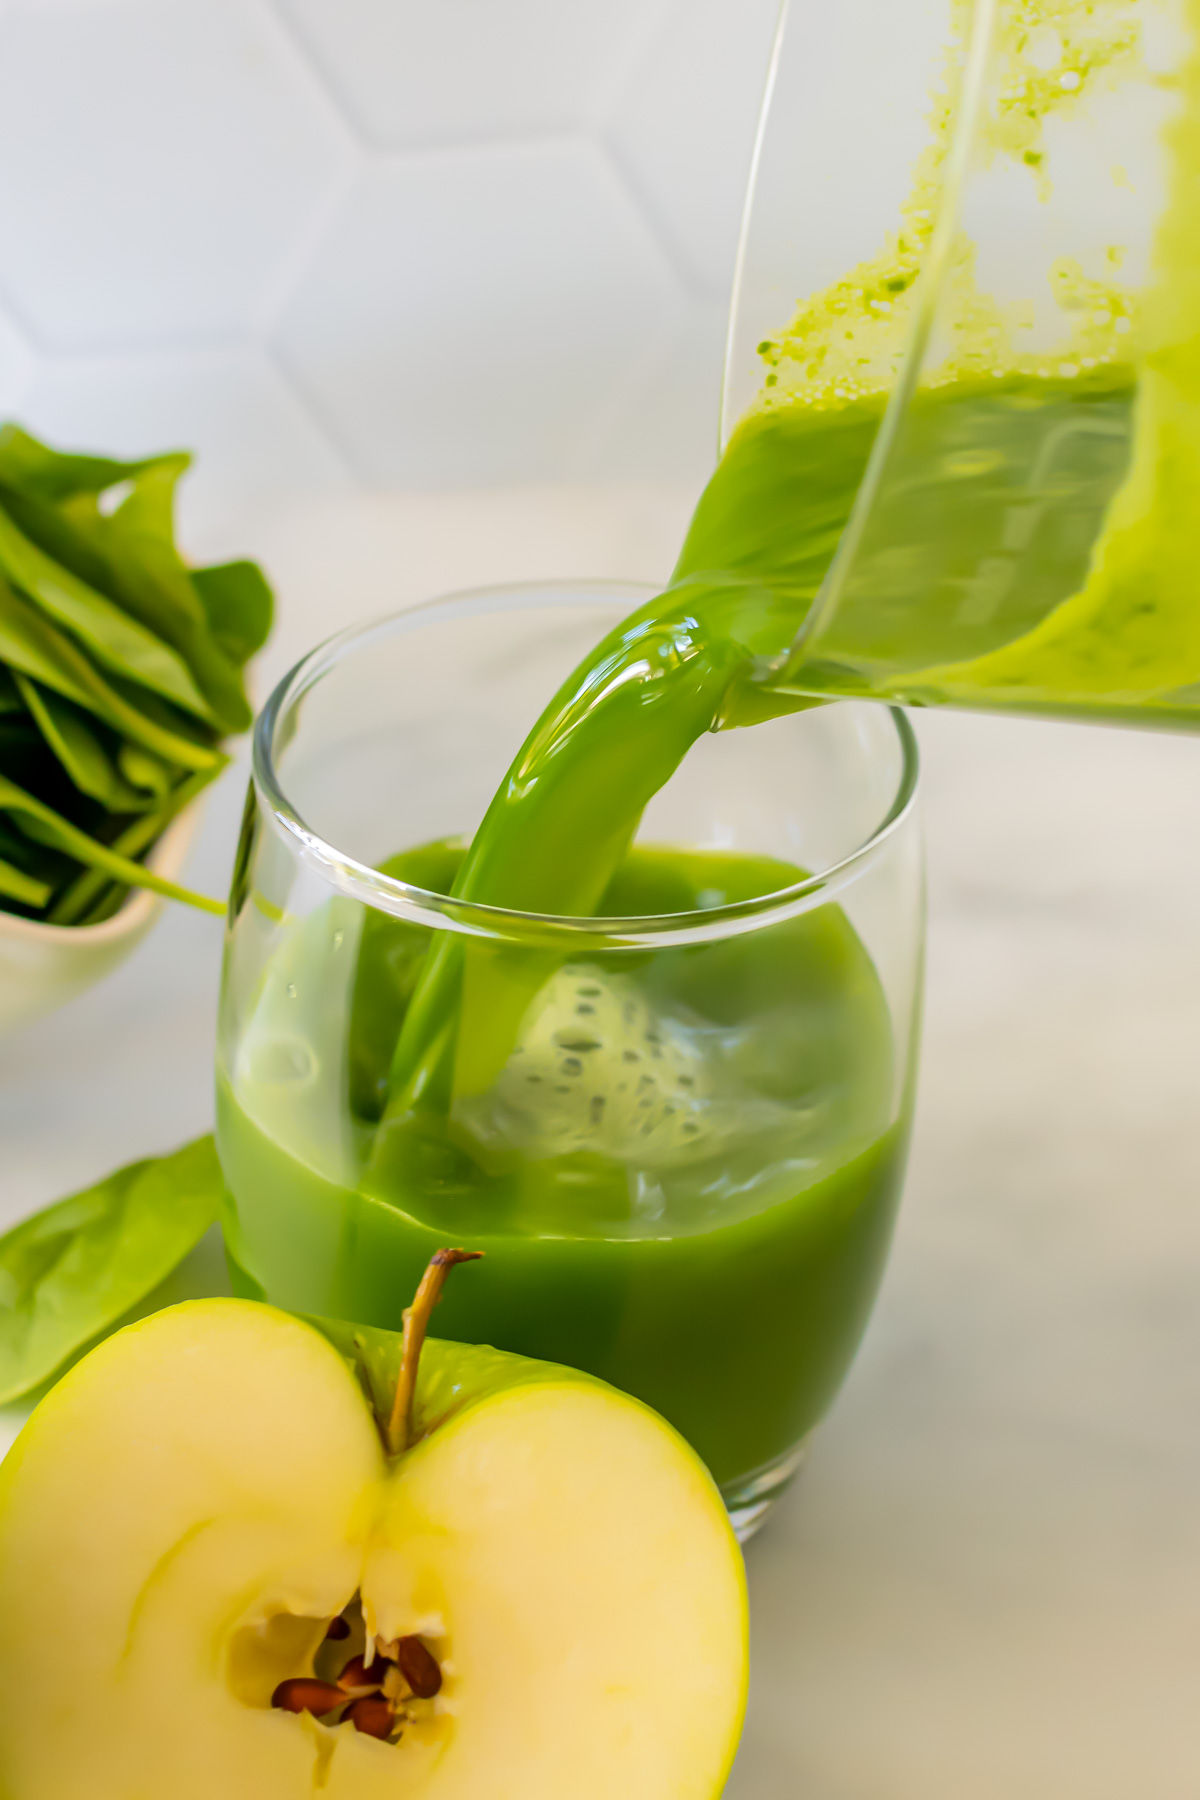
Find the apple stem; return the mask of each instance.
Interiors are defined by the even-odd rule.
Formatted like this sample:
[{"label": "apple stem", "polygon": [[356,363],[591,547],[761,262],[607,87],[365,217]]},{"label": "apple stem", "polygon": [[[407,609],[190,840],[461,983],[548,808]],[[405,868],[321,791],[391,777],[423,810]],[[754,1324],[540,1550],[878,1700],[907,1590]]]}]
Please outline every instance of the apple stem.
[{"label": "apple stem", "polygon": [[392,1409],[385,1436],[389,1454],[399,1457],[409,1446],[412,1439],[412,1417],[420,1358],[431,1315],[440,1298],[449,1271],[457,1264],[479,1259],[485,1253],[455,1248],[442,1248],[437,1250],[426,1268],[411,1306],[404,1310],[402,1359]]}]

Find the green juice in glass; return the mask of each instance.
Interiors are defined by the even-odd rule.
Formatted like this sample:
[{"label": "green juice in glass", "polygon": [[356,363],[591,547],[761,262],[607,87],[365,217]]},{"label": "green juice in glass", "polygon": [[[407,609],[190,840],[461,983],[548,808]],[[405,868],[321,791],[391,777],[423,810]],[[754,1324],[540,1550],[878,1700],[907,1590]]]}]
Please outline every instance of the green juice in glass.
[{"label": "green juice in glass", "polygon": [[[602,967],[559,965],[485,1109],[465,1120],[431,1108],[379,1158],[392,1051],[429,946],[427,930],[379,914],[357,915],[333,900],[258,1000],[264,1043],[289,992],[329,978],[329,939],[361,918],[349,1004],[347,1076],[357,1135],[337,1155],[313,1121],[282,1113],[271,1066],[249,1051],[219,1087],[219,1145],[231,1192],[225,1233],[239,1287],[292,1308],[391,1327],[433,1249],[450,1239],[487,1252],[470,1280],[451,1285],[439,1311],[438,1332],[583,1366],[649,1401],[694,1442],[722,1484],[743,1482],[793,1449],[825,1410],[855,1351],[883,1269],[903,1168],[909,1109],[896,1120],[891,1022],[873,965],[840,908],[833,904],[742,937],[692,947],[608,954]],[[635,848],[603,895],[606,916],[682,910],[774,891],[801,872],[761,857]],[[462,849],[434,844],[387,865],[401,879],[451,886]]]}]

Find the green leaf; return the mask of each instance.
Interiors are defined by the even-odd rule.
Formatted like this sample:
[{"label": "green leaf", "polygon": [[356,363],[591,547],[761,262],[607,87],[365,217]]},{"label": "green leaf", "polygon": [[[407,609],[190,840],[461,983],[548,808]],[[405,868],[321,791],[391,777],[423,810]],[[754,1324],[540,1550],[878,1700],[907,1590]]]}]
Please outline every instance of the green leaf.
[{"label": "green leaf", "polygon": [[27,712],[0,715],[0,771],[20,782],[45,771],[45,747],[34,723]]},{"label": "green leaf", "polygon": [[215,722],[212,710],[197,688],[187,668],[174,651],[101,594],[60,565],[23,535],[13,521],[0,509],[0,568],[12,584],[84,643],[100,662],[127,680],[136,681],[206,721]]},{"label": "green leaf", "polygon": [[26,709],[18,691],[13,674],[8,668],[0,664],[0,716],[22,713]]},{"label": "green leaf", "polygon": [[82,710],[50,689],[42,689],[26,675],[16,675],[17,686],[46,743],[59,760],[77,789],[116,813],[139,812],[154,804],[154,795],[139,792],[121,774]]},{"label": "green leaf", "polygon": [[102,519],[93,496],[83,496],[76,500],[57,504],[0,482],[0,503],[22,532],[47,555],[91,586],[107,594],[110,599],[119,598],[112,590],[107,562],[101,550],[93,540],[96,523]]},{"label": "green leaf", "polygon": [[188,717],[160,696],[114,675],[109,678],[110,686],[127,705],[133,706],[142,717],[161,731],[196,748],[205,749],[219,741],[218,734],[195,719]]},{"label": "green leaf", "polygon": [[90,711],[122,735],[131,738],[172,763],[191,769],[218,767],[225,760],[218,750],[199,744],[180,729],[160,722],[165,715],[148,692],[139,696],[137,704],[100,674],[82,649],[50,623],[0,578],[0,659]]},{"label": "green leaf", "polygon": [[[85,454],[59,452],[42,443],[12,422],[0,428],[0,480],[25,492],[53,500],[61,500],[76,494],[96,494],[134,477],[164,458],[159,456],[133,461],[126,461]],[[173,458],[181,453],[167,453]]]},{"label": "green leaf", "polygon": [[16,868],[25,876],[53,890],[57,889],[70,874],[75,864],[59,852],[33,842],[12,826],[7,818],[0,814],[0,854],[9,865]]},{"label": "green leaf", "polygon": [[94,530],[115,577],[137,608],[144,607],[149,615],[145,621],[173,641],[182,626],[205,632],[208,628],[205,613],[174,540],[174,503],[176,484],[188,465],[187,457],[167,458],[140,474],[130,485],[127,495],[108,517],[99,516]]},{"label": "green leaf", "polygon": [[0,857],[0,893],[40,910],[45,907],[53,891],[51,886],[32,877]]},{"label": "green leaf", "polygon": [[[121,536],[129,507],[122,507],[112,519],[99,512],[93,495],[83,495],[57,505],[0,484],[0,504],[28,539],[55,562],[107,598],[179,653],[196,678],[201,693],[207,692],[195,665],[217,664],[217,688],[231,697],[214,711],[223,730],[243,729],[249,718],[239,671],[226,660],[209,628],[206,612],[191,585],[190,576],[174,552],[169,512],[166,521],[167,544],[179,573],[179,592],[163,595],[153,572],[138,566],[139,542]],[[186,458],[175,457],[164,473],[173,482]],[[191,639],[198,639],[196,658],[188,652]],[[160,472],[153,470],[139,482],[153,481]]]},{"label": "green leaf", "polygon": [[[113,842],[111,849],[123,857],[137,858],[158,839],[167,826],[214,778],[217,771],[200,771],[191,776],[174,790],[160,809],[136,819]],[[102,903],[107,906],[106,891],[113,887],[110,875],[103,868],[88,868],[61,894],[49,916],[49,924],[73,925],[94,922]],[[119,894],[123,894],[127,884],[118,884]]]},{"label": "green leaf", "polygon": [[228,654],[211,627],[206,607],[174,543],[174,487],[187,462],[183,457],[164,460],[135,479],[127,497],[109,518],[97,516],[94,535],[108,562],[112,587],[129,612],[176,649],[188,666],[223,731],[244,731],[252,716],[243,688],[240,666]]},{"label": "green leaf", "polygon": [[[97,899],[69,923],[80,928],[100,923],[115,915],[128,895],[129,890],[117,883],[103,880]],[[48,923],[56,923],[52,915],[47,919]]]},{"label": "green leaf", "polygon": [[99,869],[128,886],[143,887],[206,911],[221,915],[225,912],[224,902],[188,890],[157,875],[144,865],[133,861],[93,839],[5,777],[0,776],[0,810],[16,817],[24,834],[38,842],[62,851],[85,864]]},{"label": "green leaf", "polygon": [[242,560],[192,571],[192,580],[202,602],[213,634],[222,649],[239,666],[247,662],[265,643],[271,628],[274,604],[272,590],[256,563]]},{"label": "green leaf", "polygon": [[136,788],[145,790],[157,798],[163,798],[169,793],[172,782],[172,769],[167,763],[136,745],[125,742],[119,751],[118,760],[121,773]]},{"label": "green leaf", "polygon": [[55,1204],[0,1238],[0,1405],[16,1399],[52,1376],[76,1351],[115,1324],[170,1273],[216,1220],[223,1184],[213,1141],[208,1135],[163,1158],[140,1161],[115,1172],[96,1185]]},{"label": "green leaf", "polygon": [[11,423],[0,428],[0,775],[7,783],[0,795],[0,911],[48,910],[54,922],[78,924],[111,914],[134,883],[218,911],[221,904],[159,880],[137,861],[183,804],[227,764],[219,739],[252,723],[241,666],[270,628],[270,588],[252,563],[223,564],[195,579],[174,545],[175,486],[191,460],[183,451],[129,460],[59,452]]},{"label": "green leaf", "polygon": [[[24,713],[0,716],[0,773],[62,814],[74,825],[90,830],[96,821],[98,810],[95,802],[80,794],[48,746],[31,715]],[[31,871],[42,876],[43,870]]]}]

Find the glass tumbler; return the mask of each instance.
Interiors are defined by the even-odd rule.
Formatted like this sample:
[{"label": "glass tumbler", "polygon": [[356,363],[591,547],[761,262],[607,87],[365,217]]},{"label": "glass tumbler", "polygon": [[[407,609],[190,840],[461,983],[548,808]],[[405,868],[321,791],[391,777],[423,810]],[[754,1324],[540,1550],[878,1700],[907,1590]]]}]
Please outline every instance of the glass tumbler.
[{"label": "glass tumbler", "polygon": [[[231,896],[219,1031],[218,1142],[228,1188],[224,1230],[236,1290],[295,1310],[397,1329],[428,1256],[447,1242],[486,1253],[448,1284],[437,1332],[587,1369],[656,1407],[691,1441],[713,1471],[739,1528],[750,1530],[797,1467],[805,1439],[836,1393],[866,1325],[887,1252],[906,1156],[919,1020],[923,898],[913,735],[898,711],[855,702],[824,705],[756,727],[706,736],[650,805],[597,918],[551,917],[459,902],[451,894],[460,857],[532,721],[587,650],[650,591],[617,584],[559,584],[474,592],[435,601],[336,637],[303,660],[273,693],[258,723],[246,819]],[[388,1111],[391,1059],[419,971],[445,934],[457,934],[464,962],[453,1092],[417,1120]]]}]

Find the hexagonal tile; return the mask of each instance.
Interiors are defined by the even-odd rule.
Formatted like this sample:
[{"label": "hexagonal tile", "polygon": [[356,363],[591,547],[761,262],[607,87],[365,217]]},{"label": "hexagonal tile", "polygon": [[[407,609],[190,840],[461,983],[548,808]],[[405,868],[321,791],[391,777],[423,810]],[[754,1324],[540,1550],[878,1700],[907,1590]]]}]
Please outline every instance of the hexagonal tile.
[{"label": "hexagonal tile", "polygon": [[660,0],[473,0],[278,0],[349,115],[372,143],[393,148],[475,141],[485,138],[560,131],[576,126],[619,73],[646,24],[663,8]]},{"label": "hexagonal tile", "polygon": [[5,287],[22,321],[53,348],[90,349],[232,332],[244,324],[350,154],[344,126],[284,31],[259,0],[93,0],[47,5],[22,0],[0,15],[0,164],[11,172],[0,188],[0,239]]},{"label": "hexagonal tile", "polygon": [[279,322],[277,346],[284,361],[361,470],[372,478],[429,486],[552,476],[645,362],[655,356],[684,311],[682,296],[670,267],[608,161],[592,143],[574,141],[536,146],[496,146],[411,157],[369,170],[325,239]]},{"label": "hexagonal tile", "polygon": [[606,135],[620,163],[687,272],[701,290],[725,300],[730,286],[748,173],[778,10],[778,0],[677,0],[669,18],[609,113]]},{"label": "hexagonal tile", "polygon": [[11,415],[19,406],[33,374],[35,359],[25,340],[6,316],[0,313],[0,416]]},{"label": "hexagonal tile", "polygon": [[54,443],[134,456],[175,446],[194,450],[197,460],[180,487],[179,523],[182,540],[193,555],[220,557],[243,549],[236,536],[244,523],[276,505],[302,496],[343,491],[351,485],[344,465],[278,369],[261,353],[249,351],[165,352],[46,361],[22,408],[24,422]]}]

